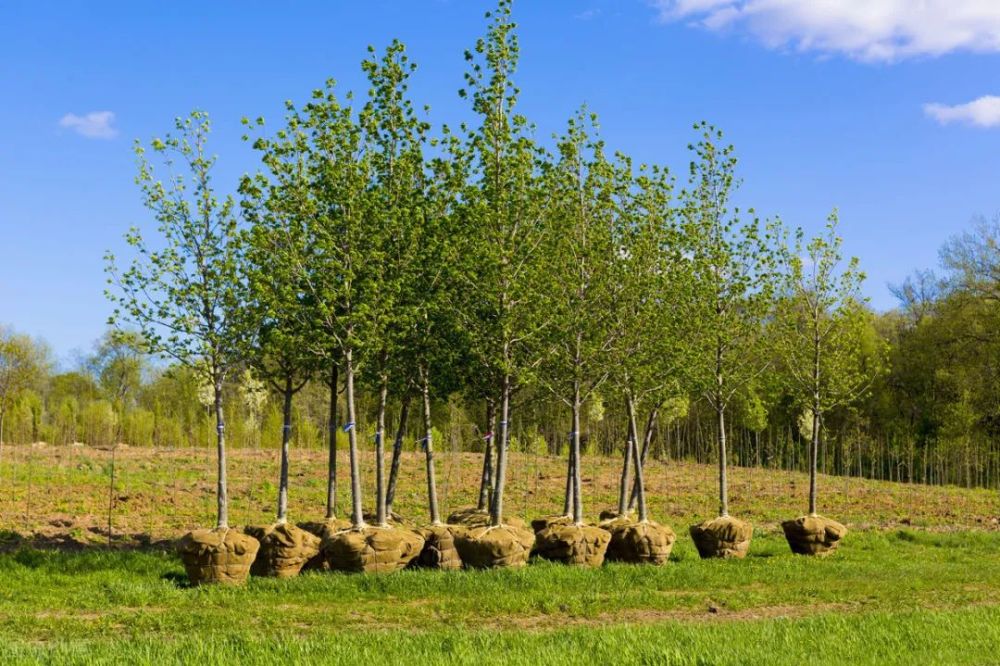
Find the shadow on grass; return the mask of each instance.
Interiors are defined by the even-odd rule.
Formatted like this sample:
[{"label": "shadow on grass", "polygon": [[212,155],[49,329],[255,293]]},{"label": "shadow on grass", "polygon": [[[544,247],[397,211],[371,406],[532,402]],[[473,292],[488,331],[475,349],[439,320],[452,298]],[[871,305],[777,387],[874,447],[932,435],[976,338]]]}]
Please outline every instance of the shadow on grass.
[{"label": "shadow on grass", "polygon": [[[109,540],[107,529],[90,528],[87,536],[68,530],[53,530],[26,535],[10,530],[0,530],[0,554],[27,549],[73,553],[120,551],[161,552],[174,550],[174,541],[167,539],[153,539],[151,535],[144,533],[127,534],[113,533]],[[96,539],[87,537],[96,535]]]}]

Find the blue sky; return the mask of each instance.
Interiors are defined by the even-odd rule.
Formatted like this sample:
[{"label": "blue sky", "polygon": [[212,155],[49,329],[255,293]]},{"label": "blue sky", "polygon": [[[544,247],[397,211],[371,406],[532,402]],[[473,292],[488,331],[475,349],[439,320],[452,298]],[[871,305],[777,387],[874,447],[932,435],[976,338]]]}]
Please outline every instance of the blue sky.
[{"label": "blue sky", "polygon": [[[541,139],[563,129],[567,117],[583,102],[599,114],[606,142],[639,160],[665,163],[684,176],[692,123],[703,118],[720,126],[738,149],[743,186],[739,202],[810,231],[820,228],[832,206],[839,206],[847,253],[859,256],[869,276],[867,291],[879,310],[895,305],[887,287],[916,269],[936,266],[938,248],[947,238],[967,228],[973,216],[999,211],[1000,123],[1000,96],[1000,4],[992,0],[925,0],[918,10],[904,0],[520,0],[514,4],[522,46],[522,110],[536,123]],[[412,90],[417,100],[431,105],[431,122],[454,124],[468,116],[467,105],[455,94],[462,83],[463,53],[482,31],[489,2],[477,0],[383,0],[279,3],[193,2],[33,2],[14,0],[0,5],[0,322],[46,339],[65,361],[102,334],[109,307],[104,298],[103,253],[124,250],[122,235],[131,224],[151,227],[135,186],[132,141],[163,134],[177,116],[199,107],[212,114],[220,187],[256,168],[252,152],[241,142],[240,117],[262,115],[275,127],[285,99],[301,100],[330,76],[344,89],[363,91],[359,64],[369,43],[379,48],[398,36],[420,66]]]}]

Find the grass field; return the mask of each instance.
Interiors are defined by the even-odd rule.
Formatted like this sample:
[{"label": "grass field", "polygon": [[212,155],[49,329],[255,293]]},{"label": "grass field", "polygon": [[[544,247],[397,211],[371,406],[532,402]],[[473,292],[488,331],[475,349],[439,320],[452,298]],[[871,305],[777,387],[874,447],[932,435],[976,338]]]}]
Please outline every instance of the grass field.
[{"label": "grass field", "polygon": [[[800,513],[806,478],[799,474],[737,469],[733,473],[733,513],[754,521],[756,529],[750,557],[743,561],[700,561],[686,535],[686,525],[713,512],[712,466],[651,462],[649,472],[654,517],[673,526],[680,536],[670,563],[661,568],[609,565],[599,570],[579,570],[540,562],[520,571],[458,572],[403,571],[383,578],[311,573],[289,581],[254,579],[240,589],[188,589],[177,557],[154,544],[191,526],[209,524],[212,507],[211,451],[122,450],[116,455],[112,548],[107,548],[108,453],[86,449],[6,448],[0,466],[0,504],[4,549],[0,557],[0,663],[155,663],[196,661],[200,663],[646,663],[650,664],[859,663],[995,663],[1000,631],[1000,541],[995,492],[822,478],[824,512],[853,528],[839,553],[823,561],[791,555],[777,527],[777,520]],[[264,522],[272,502],[274,452],[233,451],[233,514],[237,521]],[[523,516],[550,513],[559,505],[561,461],[539,457],[514,456],[512,509]],[[322,512],[324,466],[322,452],[296,452],[292,518],[315,518]],[[445,453],[440,458],[444,507],[450,510],[472,501],[474,457]],[[584,460],[589,514],[612,504],[617,460]],[[406,458],[398,511],[419,518],[422,493],[419,459]]]}]

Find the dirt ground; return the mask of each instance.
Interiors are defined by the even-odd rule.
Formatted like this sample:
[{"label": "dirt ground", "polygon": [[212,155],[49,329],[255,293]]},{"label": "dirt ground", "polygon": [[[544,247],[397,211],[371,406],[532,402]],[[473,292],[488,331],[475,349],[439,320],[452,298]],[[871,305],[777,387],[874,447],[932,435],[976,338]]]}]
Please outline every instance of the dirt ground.
[{"label": "dirt ground", "polygon": [[[216,459],[213,448],[172,450],[120,447],[113,452],[78,445],[59,447],[37,444],[30,446],[4,446],[0,458],[0,548],[9,548],[25,541],[47,547],[80,548],[102,543],[128,547],[161,547],[192,527],[214,525]],[[825,476],[819,480],[821,513],[838,519],[853,529],[891,529],[907,525],[938,530],[1000,529],[996,491],[922,486]],[[651,517],[679,530],[716,512],[716,466],[673,461],[649,461],[646,472]],[[777,531],[779,521],[804,513],[809,478],[800,473],[733,467],[730,472],[730,512],[764,530]],[[235,525],[271,523],[277,493],[278,451],[269,449],[234,449],[229,452],[230,524]],[[509,514],[528,519],[561,511],[565,464],[561,458],[512,453],[505,505]],[[318,450],[292,450],[289,517],[293,520],[320,519],[325,509],[327,452]],[[481,458],[477,453],[442,452],[437,454],[439,497],[443,514],[475,502]],[[603,457],[586,457],[583,461],[585,514],[595,520],[599,512],[616,504],[620,460]],[[418,522],[426,522],[424,464],[422,453],[404,453],[395,511]],[[338,456],[338,514],[346,515],[349,505],[346,452]],[[363,487],[366,509],[374,504],[374,453],[363,451]]]}]

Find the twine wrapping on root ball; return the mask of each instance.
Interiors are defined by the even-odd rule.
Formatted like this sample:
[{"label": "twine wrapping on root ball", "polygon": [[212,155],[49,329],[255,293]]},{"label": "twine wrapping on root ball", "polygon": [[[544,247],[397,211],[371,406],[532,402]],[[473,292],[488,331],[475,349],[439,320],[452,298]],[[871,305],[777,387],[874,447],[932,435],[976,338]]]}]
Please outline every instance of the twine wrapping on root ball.
[{"label": "twine wrapping on root ball", "polygon": [[834,552],[847,532],[847,528],[843,524],[831,519],[816,515],[802,516],[792,520],[784,521],[782,525],[785,535],[791,549],[794,553],[806,555],[826,556]]},{"label": "twine wrapping on root ball", "polygon": [[573,524],[573,517],[569,515],[558,515],[556,516],[549,516],[533,519],[530,524],[533,531],[537,534],[552,525],[569,525]]},{"label": "twine wrapping on root ball", "polygon": [[602,526],[610,532],[610,541],[606,555],[606,560],[627,563],[662,565],[668,561],[676,536],[671,527],[651,521],[634,522],[617,520],[609,522],[607,527]]},{"label": "twine wrapping on root ball", "polygon": [[251,568],[251,575],[284,578],[295,577],[307,562],[319,553],[321,539],[310,532],[290,524],[281,523],[262,527],[245,527],[244,532],[260,541],[260,548]]},{"label": "twine wrapping on root ball", "polygon": [[[489,511],[472,507],[458,510],[449,515],[446,522],[455,525],[463,525],[467,527],[487,527],[491,525],[491,517]],[[525,525],[524,521],[515,517],[509,517],[504,519],[504,524],[523,528]]]},{"label": "twine wrapping on root ball", "polygon": [[411,562],[411,566],[417,566],[445,570],[462,569],[462,561],[455,544],[456,534],[466,531],[464,527],[459,525],[433,525],[428,527],[418,529],[417,533],[424,539],[424,544],[418,557]]},{"label": "twine wrapping on root ball", "polygon": [[246,580],[260,545],[256,539],[237,530],[225,528],[195,530],[184,535],[177,544],[177,549],[190,581],[192,585],[213,584],[239,584]]},{"label": "twine wrapping on root ball", "polygon": [[510,524],[493,527],[473,527],[455,535],[455,543],[463,563],[469,568],[481,568],[522,567],[527,564],[535,539],[535,533],[529,529]]},{"label": "twine wrapping on root ball", "polygon": [[537,533],[534,552],[540,557],[570,565],[592,567],[598,567],[603,564],[611,536],[610,532],[595,526],[571,524],[551,524]]},{"label": "twine wrapping on root ball", "polygon": [[690,527],[690,533],[701,558],[744,558],[748,552],[752,535],[752,524],[728,516],[722,516]]},{"label": "twine wrapping on root ball", "polygon": [[354,573],[389,573],[405,567],[419,555],[424,543],[423,538],[411,530],[403,528],[367,526],[361,529],[351,529],[333,533],[324,539],[321,548],[330,570]]}]

